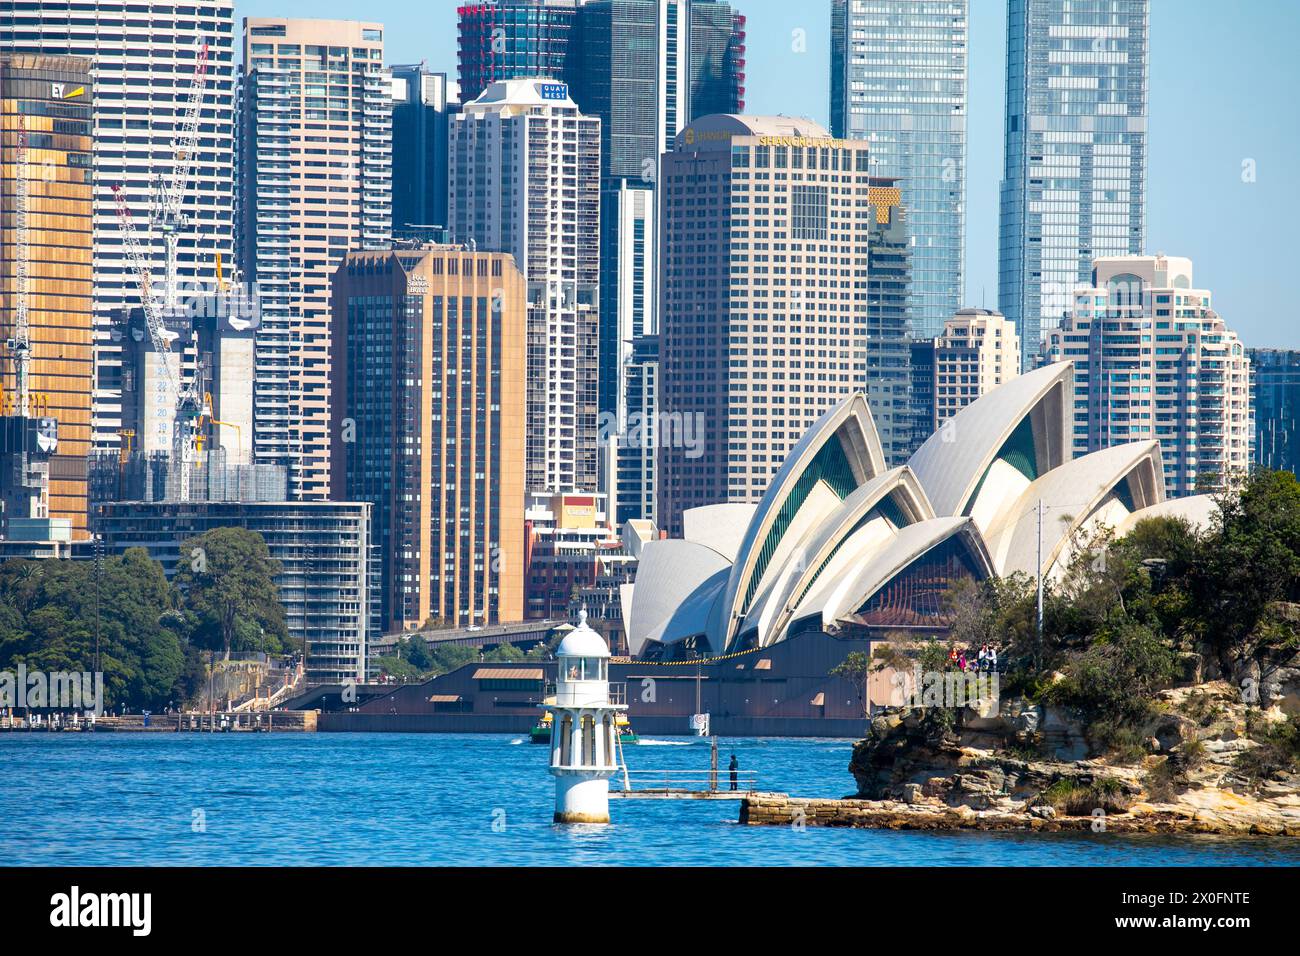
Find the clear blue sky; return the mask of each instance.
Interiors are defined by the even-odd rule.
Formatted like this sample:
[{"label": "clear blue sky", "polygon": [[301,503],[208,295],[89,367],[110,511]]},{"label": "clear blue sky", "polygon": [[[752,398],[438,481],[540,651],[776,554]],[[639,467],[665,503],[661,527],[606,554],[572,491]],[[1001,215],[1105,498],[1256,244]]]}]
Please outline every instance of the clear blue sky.
[{"label": "clear blue sky", "polygon": [[[1300,112],[1294,99],[1300,86],[1300,62],[1293,47],[1300,30],[1300,4],[1290,0],[1152,0],[1147,251],[1192,257],[1197,285],[1213,290],[1217,309],[1250,346],[1300,348],[1300,316],[1291,312],[1299,266],[1300,192],[1295,169],[1300,152]],[[998,193],[1002,159],[1005,27],[1005,0],[971,0],[968,151],[967,304],[996,306]],[[829,0],[731,0],[748,18],[747,111],[759,113],[784,113],[828,121]],[[386,56],[391,63],[425,61],[430,68],[456,74],[455,0],[379,0],[362,6],[354,0],[246,0],[236,14],[367,19],[385,23]],[[1242,182],[1242,161],[1254,160],[1255,182]],[[795,52],[795,30],[806,31],[806,52]]]}]

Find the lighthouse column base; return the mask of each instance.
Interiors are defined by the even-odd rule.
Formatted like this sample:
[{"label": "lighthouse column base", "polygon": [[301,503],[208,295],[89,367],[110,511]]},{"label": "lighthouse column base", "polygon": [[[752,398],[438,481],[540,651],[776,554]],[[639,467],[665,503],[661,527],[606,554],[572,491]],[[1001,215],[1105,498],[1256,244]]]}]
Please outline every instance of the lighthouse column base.
[{"label": "lighthouse column base", "polygon": [[557,776],[556,785],[556,803],[553,820],[557,823],[609,824],[610,820],[609,809],[609,779],[603,776],[594,778]]}]

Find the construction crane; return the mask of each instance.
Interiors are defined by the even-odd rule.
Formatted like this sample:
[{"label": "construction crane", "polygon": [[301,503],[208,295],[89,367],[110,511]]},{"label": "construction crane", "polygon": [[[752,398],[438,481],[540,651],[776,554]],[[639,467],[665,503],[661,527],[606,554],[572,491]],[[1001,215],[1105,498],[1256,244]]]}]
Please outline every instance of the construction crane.
[{"label": "construction crane", "polygon": [[183,210],[183,201],[188,185],[198,143],[200,113],[208,75],[209,45],[199,40],[196,44],[195,66],[182,122],[173,139],[174,162],[170,178],[163,180],[161,176],[156,181],[151,219],[154,226],[162,233],[166,247],[165,304],[169,311],[176,308],[178,248],[180,234],[189,221]]},{"label": "construction crane", "polygon": [[163,234],[165,249],[164,309],[160,309],[155,293],[152,270],[142,250],[121,184],[112,186],[121,236],[138,285],[147,329],[162,372],[158,384],[158,444],[167,445],[165,408],[175,410],[171,431],[171,467],[175,477],[173,488],[177,500],[189,501],[192,463],[195,457],[202,404],[198,391],[198,368],[190,381],[182,384],[179,358],[173,370],[172,345],[178,334],[166,326],[162,315],[175,313],[177,306],[177,271],[179,235],[189,219],[183,213],[183,202],[198,142],[199,115],[206,84],[209,50],[207,42],[196,43],[196,63],[183,118],[173,141],[174,166],[170,178],[158,183],[150,220]]},{"label": "construction crane", "polygon": [[26,419],[30,414],[30,390],[29,377],[31,353],[29,307],[30,283],[29,276],[30,256],[28,147],[25,127],[20,126],[17,132],[16,157],[16,193],[15,197],[17,254],[16,261],[16,305],[13,330],[5,345],[14,361],[17,396],[16,416]]}]

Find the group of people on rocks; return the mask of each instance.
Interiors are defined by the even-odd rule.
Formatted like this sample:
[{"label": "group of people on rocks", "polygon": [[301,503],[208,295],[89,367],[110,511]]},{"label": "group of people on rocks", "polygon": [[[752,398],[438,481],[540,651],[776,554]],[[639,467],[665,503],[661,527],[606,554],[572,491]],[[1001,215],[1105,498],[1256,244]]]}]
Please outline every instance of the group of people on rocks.
[{"label": "group of people on rocks", "polygon": [[998,654],[996,645],[985,643],[980,646],[977,656],[974,660],[969,659],[967,649],[958,649],[955,645],[951,649],[949,655],[949,663],[957,668],[963,673],[973,669],[979,672],[996,672],[998,664]]}]

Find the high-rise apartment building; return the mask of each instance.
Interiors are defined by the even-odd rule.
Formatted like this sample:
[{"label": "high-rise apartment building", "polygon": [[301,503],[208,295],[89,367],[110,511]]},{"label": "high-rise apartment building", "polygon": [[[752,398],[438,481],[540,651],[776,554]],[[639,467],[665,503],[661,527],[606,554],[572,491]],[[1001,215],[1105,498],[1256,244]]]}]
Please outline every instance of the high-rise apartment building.
[{"label": "high-rise apartment building", "polygon": [[467,103],[477,98],[493,83],[506,80],[547,76],[562,81],[569,80],[571,41],[580,0],[488,0],[458,7],[458,45],[460,100]]},{"label": "high-rise apartment building", "polygon": [[1147,139],[1148,43],[1149,0],[1009,0],[1004,167],[1001,191],[999,271],[999,308],[1019,331],[1027,369],[1047,334],[1071,311],[1075,287],[1088,284],[1094,258],[1141,254],[1144,242]]},{"label": "high-rise apartment building", "polygon": [[910,328],[911,246],[906,210],[902,207],[901,191],[895,179],[873,177],[870,182],[869,203],[874,212],[869,241],[865,392],[879,433],[886,461],[893,465],[903,465],[912,452],[912,424],[910,368]]},{"label": "high-rise apartment building", "polygon": [[392,78],[393,196],[392,220],[394,234],[398,236],[421,232],[420,227],[445,226],[447,221],[447,144],[449,101],[447,77],[445,73],[430,72],[417,64],[389,67]]},{"label": "high-rise apartment building", "polygon": [[257,461],[287,466],[293,499],[326,499],[329,490],[330,278],[349,248],[382,248],[390,238],[392,201],[392,123],[390,82],[383,69],[383,26],[377,23],[276,18],[245,18],[240,95],[239,245],[244,278],[258,284],[262,302],[254,385],[254,454]]},{"label": "high-rise apartment building", "polygon": [[1250,349],[1247,353],[1253,374],[1254,418],[1255,436],[1252,463],[1262,468],[1290,471],[1300,475],[1300,351],[1273,349]]},{"label": "high-rise apartment building", "polygon": [[694,121],[678,137],[662,164],[660,207],[662,261],[660,350],[659,527],[680,536],[682,511],[703,504],[758,501],[791,449],[822,413],[865,385],[868,311],[868,251],[874,220],[867,142],[836,139],[814,121],[779,117],[713,115]]},{"label": "high-rise apartment building", "polygon": [[1019,375],[1021,370],[1021,346],[1014,325],[998,312],[980,308],[966,308],[958,311],[945,324],[941,335],[936,338],[934,352],[934,417],[931,430],[936,429],[967,405]]},{"label": "high-rise apartment building", "polygon": [[[185,6],[154,0],[97,0],[92,4],[71,0],[0,0],[0,53],[21,52],[90,58],[95,97],[94,112],[93,284],[95,379],[93,406],[93,441],[96,449],[118,448],[122,425],[123,353],[126,313],[141,302],[138,285],[120,233],[112,187],[120,185],[156,282],[165,279],[166,252],[161,229],[149,223],[160,180],[168,180],[182,158],[190,163],[188,184],[181,196],[182,225],[178,239],[176,279],[182,288],[213,288],[220,269],[228,280],[233,267],[234,93],[233,0],[204,0]],[[194,156],[182,157],[176,148],[203,44],[207,45],[203,98],[198,117],[198,145]]]},{"label": "high-rise apartment building", "polygon": [[1251,457],[1250,361],[1241,342],[1212,308],[1210,291],[1194,288],[1190,259],[1164,256],[1132,256],[1097,259],[1088,285],[1075,290],[1072,316],[1051,332],[1045,350],[1048,361],[1073,360],[1075,368],[1074,451],[1076,456],[1126,442],[1157,439],[1161,444],[1169,495],[1183,496],[1247,471]]},{"label": "high-rise apartment building", "polygon": [[524,279],[509,254],[471,251],[459,246],[428,246],[349,254],[333,278],[333,391],[334,443],[331,460],[334,497],[373,503],[373,539],[382,564],[381,619],[384,632],[417,628],[431,620],[450,627],[523,619],[526,305]]},{"label": "high-rise apartment building", "polygon": [[97,523],[107,555],[120,555],[130,548],[144,548],[171,578],[182,559],[190,561],[187,540],[215,528],[240,527],[262,535],[271,558],[281,563],[281,572],[276,578],[290,640],[302,648],[308,685],[367,680],[367,647],[371,632],[370,504],[363,502],[273,502],[244,500],[114,501],[100,505]]},{"label": "high-rise apartment building", "polygon": [[[95,95],[88,58],[0,52],[0,321],[0,465],[5,473],[0,479],[7,512],[0,519],[52,519],[75,540],[86,538],[88,458],[92,436],[93,349],[92,344],[92,105]],[[26,324],[27,407],[23,409],[19,386],[20,351],[15,333]],[[40,468],[39,487],[33,487],[31,468]]]},{"label": "high-rise apartment building", "polygon": [[919,336],[934,337],[958,307],[963,293],[968,42],[968,0],[832,0],[831,93],[832,132],[837,136],[869,139],[874,174],[899,179],[912,237],[911,323]]},{"label": "high-rise apartment building", "polygon": [[580,113],[565,84],[549,79],[498,81],[451,119],[449,221],[454,241],[514,255],[527,281],[528,320],[527,491],[594,491],[597,481],[598,435],[597,378],[599,278],[600,120]]}]

